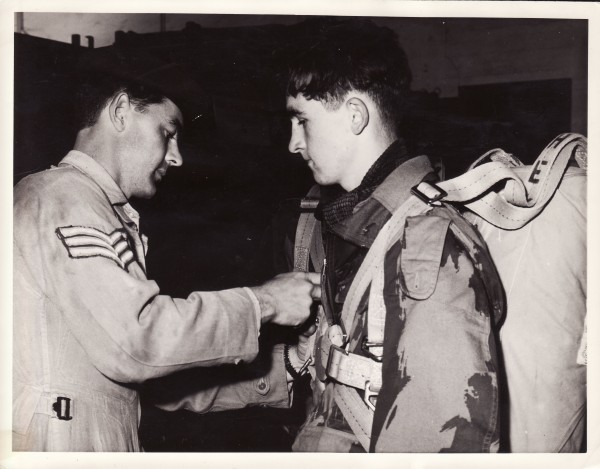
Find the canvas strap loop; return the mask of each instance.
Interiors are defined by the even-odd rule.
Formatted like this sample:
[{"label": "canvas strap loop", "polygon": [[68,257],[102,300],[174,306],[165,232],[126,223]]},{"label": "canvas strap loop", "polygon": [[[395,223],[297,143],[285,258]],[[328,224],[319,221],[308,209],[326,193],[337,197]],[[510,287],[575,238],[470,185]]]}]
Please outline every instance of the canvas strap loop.
[{"label": "canvas strap loop", "polygon": [[[555,193],[571,158],[577,162],[577,157],[587,145],[587,140],[579,134],[566,133],[558,136],[544,149],[532,166],[524,171],[520,168],[507,167],[503,162],[497,161],[488,162],[475,167],[459,177],[440,183],[439,186],[448,193],[442,200],[449,202],[459,202],[495,226],[509,230],[519,229],[540,213]],[[500,193],[488,190],[501,181],[506,181],[505,189]],[[421,191],[428,190],[420,185],[416,188]]]}]

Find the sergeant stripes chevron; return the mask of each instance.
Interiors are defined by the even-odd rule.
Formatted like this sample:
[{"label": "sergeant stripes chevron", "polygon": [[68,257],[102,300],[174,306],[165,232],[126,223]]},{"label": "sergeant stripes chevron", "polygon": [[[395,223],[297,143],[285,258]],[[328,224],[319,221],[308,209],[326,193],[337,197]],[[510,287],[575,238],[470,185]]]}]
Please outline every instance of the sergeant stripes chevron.
[{"label": "sergeant stripes chevron", "polygon": [[108,234],[96,228],[81,226],[65,226],[56,229],[56,234],[67,250],[69,257],[76,258],[104,257],[113,261],[126,271],[129,265],[134,259],[134,255],[128,244],[126,235],[124,229],[116,229],[112,233]]}]

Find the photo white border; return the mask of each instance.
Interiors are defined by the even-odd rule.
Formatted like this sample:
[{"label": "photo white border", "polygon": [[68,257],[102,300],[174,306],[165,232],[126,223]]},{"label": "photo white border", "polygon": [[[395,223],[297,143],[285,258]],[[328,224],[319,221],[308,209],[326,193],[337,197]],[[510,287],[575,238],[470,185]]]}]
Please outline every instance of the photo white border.
[{"label": "photo white border", "polygon": [[[546,454],[459,455],[445,454],[396,454],[390,455],[258,453],[149,453],[143,454],[87,453],[12,453],[10,416],[12,412],[11,386],[12,376],[12,249],[11,245],[12,231],[13,79],[14,12],[149,13],[246,14],[376,16],[437,17],[576,18],[589,19],[588,132],[590,161],[589,173],[591,182],[599,181],[597,153],[600,130],[599,108],[600,90],[598,83],[600,32],[600,2],[518,2],[359,0],[314,0],[294,1],[272,0],[106,0],[101,3],[77,0],[44,1],[40,0],[0,1],[0,100],[2,111],[0,115],[0,154],[2,159],[0,175],[0,328],[2,332],[0,350],[0,468],[65,468],[74,467],[97,468],[118,467],[239,468],[272,466],[284,468],[305,467],[311,464],[336,466],[351,465],[352,469],[397,467],[424,468],[494,468],[498,467],[523,468],[589,468],[600,467],[599,349],[600,345],[600,322],[598,316],[599,290],[591,287],[588,292],[588,399],[588,453],[564,455]],[[600,211],[594,203],[600,201],[600,188],[594,184],[588,184],[588,285],[600,285],[598,270],[599,264],[598,233]]]}]

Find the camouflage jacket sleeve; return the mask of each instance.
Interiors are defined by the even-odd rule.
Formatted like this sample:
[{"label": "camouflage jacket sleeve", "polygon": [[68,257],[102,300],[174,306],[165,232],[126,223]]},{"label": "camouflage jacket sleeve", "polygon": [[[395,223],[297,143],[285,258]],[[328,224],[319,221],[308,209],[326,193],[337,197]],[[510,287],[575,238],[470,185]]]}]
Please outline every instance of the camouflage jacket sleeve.
[{"label": "camouflage jacket sleeve", "polygon": [[378,398],[374,419],[371,450],[382,452],[486,452],[498,450],[498,408],[497,363],[489,303],[480,277],[469,254],[449,228],[451,222],[443,217],[424,215],[408,219],[403,238],[391,247],[386,256],[384,296],[387,310],[383,364],[383,385]]}]

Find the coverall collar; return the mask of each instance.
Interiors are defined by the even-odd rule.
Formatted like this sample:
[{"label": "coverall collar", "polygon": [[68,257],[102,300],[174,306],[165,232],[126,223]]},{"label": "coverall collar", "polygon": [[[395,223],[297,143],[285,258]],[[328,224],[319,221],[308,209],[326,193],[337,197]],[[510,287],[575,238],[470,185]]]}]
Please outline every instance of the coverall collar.
[{"label": "coverall collar", "polygon": [[71,150],[61,161],[58,165],[69,165],[76,168],[85,174],[98,184],[106,195],[112,205],[124,205],[129,203],[121,189],[103,166],[102,166],[91,157],[85,153],[75,150]]}]

